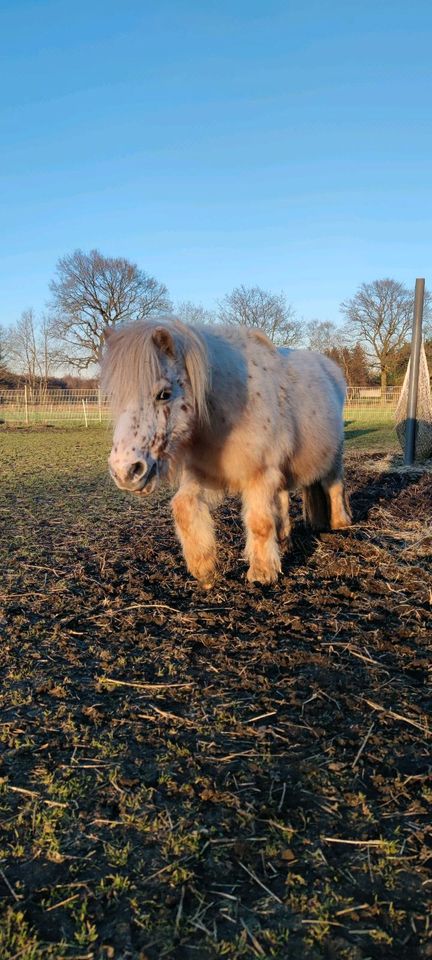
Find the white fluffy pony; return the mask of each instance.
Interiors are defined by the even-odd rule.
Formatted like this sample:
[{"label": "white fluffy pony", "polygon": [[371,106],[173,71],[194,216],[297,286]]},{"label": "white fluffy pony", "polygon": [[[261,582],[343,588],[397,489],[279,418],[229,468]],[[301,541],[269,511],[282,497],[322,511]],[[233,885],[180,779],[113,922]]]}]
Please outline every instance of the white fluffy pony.
[{"label": "white fluffy pony", "polygon": [[117,326],[107,331],[102,366],[102,389],[110,396],[115,424],[113,444],[109,460],[110,473],[119,488],[138,495],[149,495],[164,476],[179,486],[171,504],[188,571],[206,588],[212,586],[216,570],[216,543],[211,509],[225,492],[241,494],[246,538],[247,579],[265,584],[276,580],[281,568],[281,545],[290,538],[289,491],[299,487],[303,495],[305,519],[316,529],[348,527],[351,518],[343,480],[343,409],[346,385],[339,367],[320,354],[303,350],[277,349],[262,332],[244,327],[189,327],[172,316]]}]

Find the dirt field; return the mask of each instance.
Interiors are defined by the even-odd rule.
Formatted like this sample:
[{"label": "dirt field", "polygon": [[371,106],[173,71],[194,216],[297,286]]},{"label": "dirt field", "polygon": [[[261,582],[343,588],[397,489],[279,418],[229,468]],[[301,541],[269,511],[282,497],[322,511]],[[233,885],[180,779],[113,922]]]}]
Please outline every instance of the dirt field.
[{"label": "dirt field", "polygon": [[35,431],[9,429],[0,434],[1,495],[0,592],[1,673],[0,848],[0,960],[111,960],[203,960],[249,958],[296,960],[402,960],[432,957],[431,688],[427,681],[432,636],[431,597],[431,475],[380,473],[374,468],[381,454],[349,453],[347,471],[355,522],[350,531],[314,537],[302,527],[297,501],[293,549],[285,557],[283,579],[273,588],[251,587],[245,583],[239,506],[231,499],[220,512],[221,576],[216,590],[204,596],[187,577],[169,513],[168,492],[143,504],[116,492],[104,474],[109,432],[57,429]]}]

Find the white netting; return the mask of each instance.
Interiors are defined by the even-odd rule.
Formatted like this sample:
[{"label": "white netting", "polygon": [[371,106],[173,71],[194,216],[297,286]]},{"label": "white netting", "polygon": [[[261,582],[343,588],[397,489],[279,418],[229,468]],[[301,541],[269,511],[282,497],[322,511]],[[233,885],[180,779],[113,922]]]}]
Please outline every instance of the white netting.
[{"label": "white netting", "polygon": [[[424,344],[422,343],[420,354],[416,422],[415,460],[425,460],[432,456],[432,403],[430,379]],[[395,411],[396,429],[399,441],[404,450],[405,443],[410,363],[409,362],[398,403]]]}]

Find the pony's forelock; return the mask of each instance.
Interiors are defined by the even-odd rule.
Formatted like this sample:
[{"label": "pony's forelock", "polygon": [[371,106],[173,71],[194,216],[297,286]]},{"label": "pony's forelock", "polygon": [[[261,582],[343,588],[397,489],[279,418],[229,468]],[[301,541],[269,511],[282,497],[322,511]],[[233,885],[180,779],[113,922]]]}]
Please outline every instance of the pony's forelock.
[{"label": "pony's forelock", "polygon": [[208,419],[207,400],[207,392],[209,385],[209,370],[207,352],[204,342],[198,333],[175,318],[164,317],[157,320],[149,320],[120,325],[111,332],[102,358],[101,369],[101,390],[109,397],[115,417],[131,403],[142,404],[148,396],[148,392],[162,375],[161,354],[156,345],[153,336],[158,327],[164,327],[169,333],[174,343],[176,359],[183,363],[187,374],[197,415],[203,423]]}]

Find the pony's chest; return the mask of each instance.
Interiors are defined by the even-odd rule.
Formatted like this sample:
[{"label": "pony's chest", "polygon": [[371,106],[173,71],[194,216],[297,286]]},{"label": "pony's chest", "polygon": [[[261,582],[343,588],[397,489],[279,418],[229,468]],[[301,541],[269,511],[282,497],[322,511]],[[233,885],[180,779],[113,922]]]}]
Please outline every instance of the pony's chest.
[{"label": "pony's chest", "polygon": [[233,492],[238,492],[243,488],[250,475],[255,474],[260,457],[260,452],[252,434],[246,435],[244,431],[235,430],[225,437],[220,437],[212,442],[198,444],[190,453],[189,466],[202,483],[215,489],[227,489]]}]

